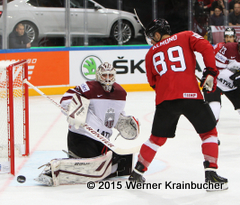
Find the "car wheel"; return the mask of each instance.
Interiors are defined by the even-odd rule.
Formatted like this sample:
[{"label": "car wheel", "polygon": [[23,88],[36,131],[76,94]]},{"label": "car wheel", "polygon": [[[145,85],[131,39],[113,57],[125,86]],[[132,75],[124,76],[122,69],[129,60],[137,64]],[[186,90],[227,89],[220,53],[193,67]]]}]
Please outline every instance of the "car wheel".
[{"label": "car wheel", "polygon": [[[28,37],[30,41],[30,43],[36,42],[38,39],[38,30],[36,26],[32,23],[27,21],[22,21],[24,22],[19,22],[22,23],[24,25],[25,31],[26,32]],[[16,26],[15,27],[16,29]]]},{"label": "car wheel", "polygon": [[[121,31],[122,39],[122,43],[127,43],[133,36],[133,29],[131,25],[128,21],[122,21],[121,24]],[[116,41],[119,42],[121,41],[121,37],[119,33],[118,24],[118,20],[117,23],[116,21],[112,27],[111,33],[111,37]]]}]

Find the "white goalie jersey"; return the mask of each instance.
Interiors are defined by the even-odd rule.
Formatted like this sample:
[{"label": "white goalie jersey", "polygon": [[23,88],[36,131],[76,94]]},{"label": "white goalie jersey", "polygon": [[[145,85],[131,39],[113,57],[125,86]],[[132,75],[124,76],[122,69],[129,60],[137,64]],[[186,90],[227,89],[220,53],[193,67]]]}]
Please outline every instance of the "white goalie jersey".
[{"label": "white goalie jersey", "polygon": [[[101,85],[98,81],[87,81],[87,82],[68,90],[63,96],[60,102],[62,107],[67,110],[74,94],[78,94],[90,100],[90,102],[86,119],[86,123],[90,125],[94,129],[104,136],[108,138],[112,135],[112,128],[117,124],[120,114],[124,113],[124,109],[126,101],[126,97],[127,93],[119,84],[115,83],[113,85],[114,92],[105,92]],[[73,126],[69,125],[69,130],[75,133],[81,134],[89,137],[95,140],[95,138],[90,134],[82,127],[77,128]]]}]

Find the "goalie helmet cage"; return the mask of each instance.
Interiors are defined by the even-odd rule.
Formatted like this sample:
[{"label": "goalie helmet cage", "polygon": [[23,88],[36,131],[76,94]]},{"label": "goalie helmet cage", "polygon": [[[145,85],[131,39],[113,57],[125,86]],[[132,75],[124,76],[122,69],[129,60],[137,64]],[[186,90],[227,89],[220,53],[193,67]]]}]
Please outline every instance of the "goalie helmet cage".
[{"label": "goalie helmet cage", "polygon": [[8,172],[15,176],[15,158],[17,155],[17,151],[20,156],[29,156],[29,107],[28,92],[28,88],[27,84],[23,83],[23,79],[28,79],[28,65],[27,60],[23,60],[16,62],[4,61],[0,61],[0,111],[2,120],[0,128],[1,135],[0,138],[0,173],[4,173]]}]

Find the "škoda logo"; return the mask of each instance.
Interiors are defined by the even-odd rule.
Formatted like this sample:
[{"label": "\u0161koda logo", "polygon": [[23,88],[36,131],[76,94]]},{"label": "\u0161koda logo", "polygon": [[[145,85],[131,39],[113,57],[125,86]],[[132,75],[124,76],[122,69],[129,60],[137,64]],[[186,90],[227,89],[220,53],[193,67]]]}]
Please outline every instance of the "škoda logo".
[{"label": "\u0161koda logo", "polygon": [[85,79],[90,80],[94,80],[96,77],[96,70],[97,68],[102,62],[98,57],[94,56],[89,56],[85,58],[82,62],[80,69],[80,71]]}]

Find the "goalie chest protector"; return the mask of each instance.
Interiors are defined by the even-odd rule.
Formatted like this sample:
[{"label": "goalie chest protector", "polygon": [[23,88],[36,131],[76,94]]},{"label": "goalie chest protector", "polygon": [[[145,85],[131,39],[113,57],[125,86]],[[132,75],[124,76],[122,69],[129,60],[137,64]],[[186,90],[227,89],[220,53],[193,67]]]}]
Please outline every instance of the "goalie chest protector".
[{"label": "goalie chest protector", "polygon": [[[87,81],[87,82],[75,88],[78,92],[81,92],[82,96],[90,100],[89,109],[92,112],[88,112],[87,118],[86,122],[92,127],[100,133],[106,137],[110,137],[112,133],[112,129],[116,124],[120,115],[124,110],[126,101],[126,97],[127,93],[119,84],[115,83],[113,85],[113,92],[106,92],[98,81]],[[78,130],[74,130],[72,127],[70,130],[87,136],[91,138],[93,137],[80,128]]]}]

